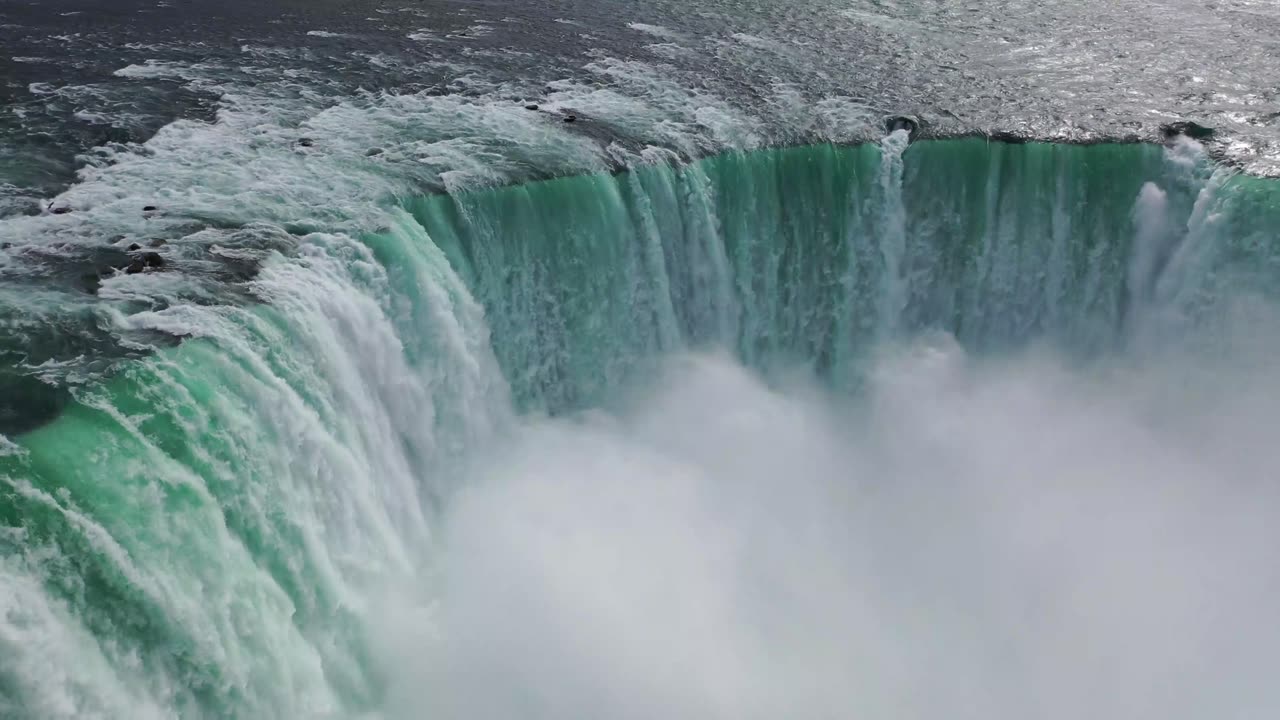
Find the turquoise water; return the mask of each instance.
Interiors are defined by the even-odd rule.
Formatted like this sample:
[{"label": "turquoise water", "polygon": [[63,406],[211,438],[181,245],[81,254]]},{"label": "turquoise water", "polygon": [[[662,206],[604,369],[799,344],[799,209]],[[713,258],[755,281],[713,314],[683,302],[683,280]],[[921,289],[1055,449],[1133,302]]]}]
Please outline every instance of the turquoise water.
[{"label": "turquoise water", "polygon": [[[1220,667],[1270,658],[1261,629],[1254,645],[1212,619],[1225,608],[1262,622],[1261,603],[1273,571],[1253,532],[1276,506],[1266,479],[1274,458],[1255,433],[1275,412],[1249,403],[1280,388],[1266,358],[1279,327],[1280,195],[1276,182],[1216,169],[1194,145],[1008,145],[969,140],[907,142],[901,134],[878,144],[770,149],[388,202],[375,233],[306,233],[293,252],[271,252],[249,286],[254,303],[176,305],[153,318],[189,337],[72,388],[74,399],[50,422],[0,445],[0,717],[513,717],[750,717],[808,708],[811,716],[926,717],[942,706],[889,693],[911,668],[972,668],[936,685],[938,699],[969,697],[974,713],[1024,710],[1034,697],[989,685],[1015,656],[1047,698],[1091,665],[1128,680],[1194,678],[1205,642],[1217,649]],[[968,478],[1005,478],[996,458],[1026,442],[1055,452],[1009,460],[1009,480],[1052,475],[1060,484],[997,495],[990,530],[1046,516],[1030,506],[1072,507],[1071,482],[1083,483],[1080,500],[1134,519],[1144,506],[1163,520],[1107,523],[1087,513],[1050,514],[1045,564],[1062,584],[1034,579],[966,525],[952,540],[970,552],[942,563],[945,532],[914,554],[874,531],[857,562],[830,544],[833,527],[881,527],[859,507],[875,504],[868,477],[908,488],[877,516],[887,526],[922,530],[937,511],[917,493],[924,476],[956,480],[936,501],[964,510]],[[1227,708],[1274,700],[1261,680],[1214,670],[1189,697],[1170,691],[1170,705],[1063,702],[1063,712]],[[955,631],[941,634],[853,601],[858,588],[927,589],[948,577],[942,565],[990,581],[985,590],[955,591],[956,606],[884,596]],[[1158,642],[1158,622],[1137,637],[1110,624],[1160,611],[1160,591],[1185,599],[1210,568],[1228,596],[1219,604],[1175,601],[1168,615],[1203,643]],[[1226,484],[1246,512],[1231,531],[1186,517],[1209,480]],[[1040,667],[1034,650],[1054,623],[1114,637]],[[877,461],[876,427],[923,433],[909,455],[937,452],[937,465]],[[935,655],[878,633],[844,637],[848,617],[912,627],[902,637],[955,641]],[[738,497],[731,520],[684,496],[725,500],[723,488],[688,477],[739,477],[756,493]],[[729,547],[747,543],[763,577],[721,577]],[[784,500],[787,481],[826,497],[821,523]],[[1109,586],[1125,594],[1101,620],[1069,600]],[[1066,614],[1024,602],[1038,582],[1061,591]],[[1088,566],[1094,533],[1133,564]],[[1185,569],[1168,565],[1177,541],[1203,534],[1221,542],[1188,550]],[[966,390],[930,385],[936,355]],[[928,392],[902,395],[894,370],[919,374]],[[989,633],[994,617],[1016,617],[1035,633]],[[932,407],[951,424],[929,429],[912,413]],[[1145,480],[1188,476],[1166,497]],[[706,466],[683,452],[701,442],[716,450]],[[523,483],[541,476],[564,479],[551,494]],[[579,496],[595,520],[560,515]],[[1190,436],[1205,444],[1195,462],[1178,454]],[[1082,682],[1102,699],[1129,697],[1123,690]],[[594,598],[594,583],[625,588],[616,598]],[[479,528],[506,521],[491,541],[477,540]],[[1040,421],[1063,432],[1016,434]],[[756,458],[754,449],[774,437],[777,453]],[[744,416],[709,412],[740,400]],[[1104,440],[1133,432],[1122,453]],[[618,577],[610,557],[639,565]],[[994,385],[985,369],[1014,364]],[[1160,567],[1140,585],[1131,568]],[[867,569],[900,562],[903,575]],[[939,450],[949,436],[969,451]],[[1093,484],[1113,479],[1115,498]]]},{"label": "turquoise water", "polygon": [[[1009,145],[963,140],[919,143],[885,161],[878,145],[782,149],[721,155],[692,165],[659,165],[613,176],[589,175],[459,196],[436,196],[410,201],[406,206],[485,307],[498,359],[521,400],[556,411],[597,402],[648,358],[678,349],[725,346],[753,367],[801,366],[836,381],[853,379],[861,359],[881,339],[933,329],[948,330],[967,347],[986,352],[1048,339],[1071,351],[1094,352],[1123,347],[1140,305],[1154,304],[1194,323],[1234,281],[1269,294],[1274,260],[1276,210],[1273,183],[1171,162],[1160,147],[1144,145]],[[1131,279],[1142,222],[1157,226],[1144,239],[1159,258]],[[1157,183],[1160,196],[1135,209],[1145,184]]]}]

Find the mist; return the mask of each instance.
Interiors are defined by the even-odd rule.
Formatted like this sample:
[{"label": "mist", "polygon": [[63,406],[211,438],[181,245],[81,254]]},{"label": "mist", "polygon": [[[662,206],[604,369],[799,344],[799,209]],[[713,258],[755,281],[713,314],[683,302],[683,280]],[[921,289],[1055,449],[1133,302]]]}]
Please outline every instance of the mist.
[{"label": "mist", "polygon": [[438,576],[417,616],[392,612],[383,619],[392,716],[471,718],[912,718],[1251,717],[1280,706],[1280,690],[1269,675],[1280,660],[1280,626],[1272,621],[1280,580],[1273,530],[1280,506],[1275,480],[1280,448],[1273,440],[1280,373],[1266,365],[1132,357],[1076,366],[1041,348],[998,361],[970,357],[947,337],[932,337],[884,351],[863,394],[841,398],[806,382],[769,383],[722,355],[690,355],[671,359],[660,379],[614,411],[529,421],[504,448],[477,461],[474,479],[448,510]]}]

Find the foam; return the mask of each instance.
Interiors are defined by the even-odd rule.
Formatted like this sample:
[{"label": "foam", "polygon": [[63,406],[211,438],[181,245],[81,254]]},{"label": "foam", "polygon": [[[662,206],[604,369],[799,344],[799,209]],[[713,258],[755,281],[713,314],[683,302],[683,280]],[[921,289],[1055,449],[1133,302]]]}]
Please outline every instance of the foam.
[{"label": "foam", "polygon": [[626,27],[639,32],[665,39],[678,39],[680,35],[665,27],[658,25],[654,25],[636,22],[629,22]]}]

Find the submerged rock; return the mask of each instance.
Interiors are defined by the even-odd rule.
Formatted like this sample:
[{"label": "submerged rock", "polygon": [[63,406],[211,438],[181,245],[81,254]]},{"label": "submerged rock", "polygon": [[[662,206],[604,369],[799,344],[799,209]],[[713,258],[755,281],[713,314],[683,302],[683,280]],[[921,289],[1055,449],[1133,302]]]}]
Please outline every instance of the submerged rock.
[{"label": "submerged rock", "polygon": [[34,430],[56,418],[71,399],[69,391],[64,387],[56,386],[16,369],[7,367],[0,370],[0,433],[11,437]]},{"label": "submerged rock", "polygon": [[919,133],[920,125],[920,121],[916,117],[908,115],[894,115],[886,118],[884,122],[885,133],[892,133],[901,130],[907,131],[910,140],[914,141]]},{"label": "submerged rock", "polygon": [[[165,266],[165,260],[159,253],[152,251],[148,251],[134,256],[123,269],[126,274],[137,274],[145,271],[149,269],[157,269]],[[140,249],[136,243],[130,247],[130,252],[136,252],[135,248]]]},{"label": "submerged rock", "polygon": [[989,141],[1019,145],[1026,144],[1031,141],[1031,137],[1014,131],[1002,131],[989,132],[986,136]]},{"label": "submerged rock", "polygon": [[298,140],[297,144],[302,147],[314,147],[314,140],[310,138],[304,137]]},{"label": "submerged rock", "polygon": [[524,106],[525,109],[531,111],[536,111],[540,109],[540,107],[538,104],[530,103]]},{"label": "submerged rock", "polygon": [[577,116],[573,114],[569,114],[563,117],[563,122],[568,123],[572,123],[577,120]]},{"label": "submerged rock", "polygon": [[81,285],[81,289],[87,293],[92,295],[96,295],[102,284],[102,279],[100,274],[96,273],[88,273],[80,277]]},{"label": "submerged rock", "polygon": [[1161,133],[1166,140],[1170,140],[1180,135],[1188,137],[1192,139],[1199,140],[1210,138],[1215,134],[1215,130],[1191,121],[1180,121],[1166,124],[1161,127]]}]

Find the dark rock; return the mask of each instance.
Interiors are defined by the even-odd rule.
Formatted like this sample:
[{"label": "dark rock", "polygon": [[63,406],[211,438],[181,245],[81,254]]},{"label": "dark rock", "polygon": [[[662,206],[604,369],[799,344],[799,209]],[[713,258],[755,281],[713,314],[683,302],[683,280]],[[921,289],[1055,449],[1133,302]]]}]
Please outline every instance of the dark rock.
[{"label": "dark rock", "polygon": [[133,252],[141,250],[141,246],[137,243],[133,243],[128,246],[128,251]]},{"label": "dark rock", "polygon": [[9,242],[0,243],[0,250],[7,250],[13,247],[13,243]]},{"label": "dark rock", "polygon": [[302,147],[310,147],[314,146],[314,140],[310,138],[303,137],[298,140],[297,144]]},{"label": "dark rock", "polygon": [[[157,252],[145,252],[136,255],[122,268],[126,274],[136,274],[141,273],[149,269],[157,269],[163,267],[165,264],[164,258]],[[133,250],[137,247],[136,244],[129,249]]]},{"label": "dark rock", "polygon": [[1002,131],[990,132],[986,138],[990,141],[1014,145],[1021,145],[1031,142],[1031,138],[1025,135],[1012,131]]},{"label": "dark rock", "polygon": [[891,133],[901,130],[907,131],[910,140],[914,141],[919,133],[920,126],[920,122],[916,117],[907,115],[888,116],[885,120],[884,125],[886,133]]},{"label": "dark rock", "polygon": [[568,123],[572,123],[577,120],[577,116],[573,114],[569,114],[563,117],[563,122]]},{"label": "dark rock", "polygon": [[1177,136],[1182,135],[1193,139],[1200,140],[1212,137],[1215,133],[1214,129],[1189,121],[1180,121],[1161,126],[1161,132],[1165,139],[1169,140]]},{"label": "dark rock", "polygon": [[72,208],[68,206],[58,206],[50,209],[50,213],[57,215],[66,214],[72,212]]},{"label": "dark rock", "polygon": [[148,205],[143,207],[143,212],[148,213],[157,211],[157,207],[153,205]]},{"label": "dark rock", "polygon": [[524,106],[525,110],[535,111],[539,110],[540,105],[531,103]]}]

